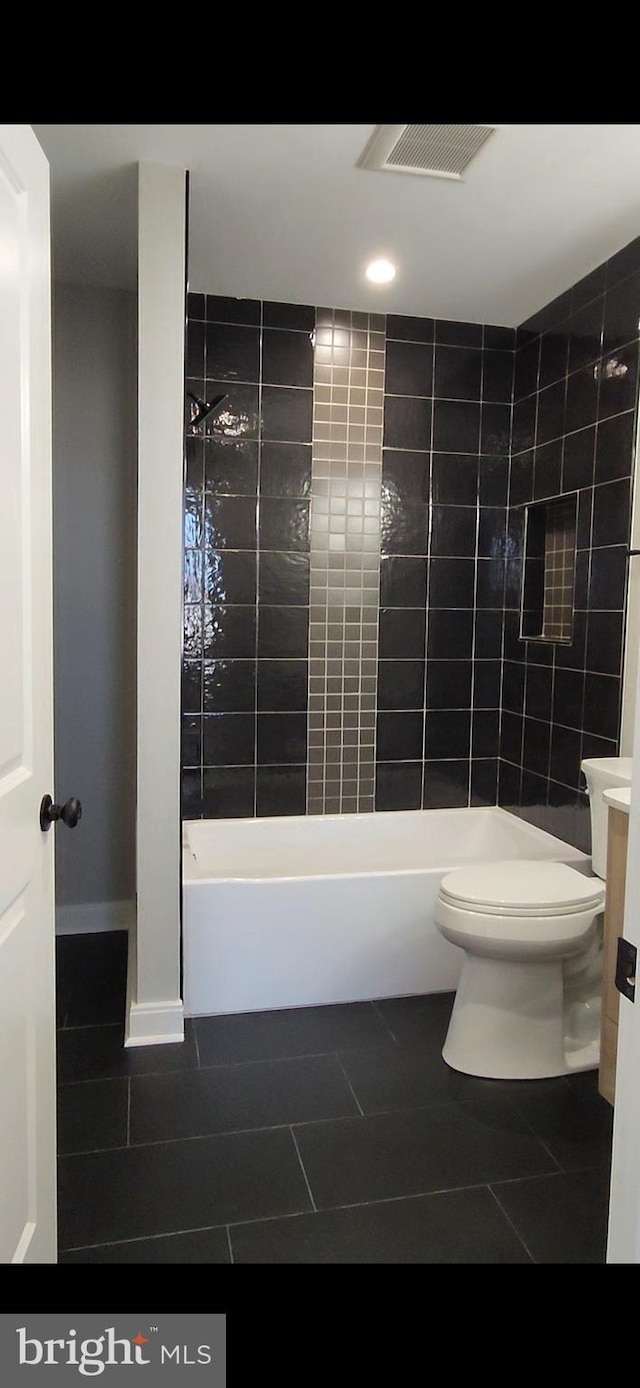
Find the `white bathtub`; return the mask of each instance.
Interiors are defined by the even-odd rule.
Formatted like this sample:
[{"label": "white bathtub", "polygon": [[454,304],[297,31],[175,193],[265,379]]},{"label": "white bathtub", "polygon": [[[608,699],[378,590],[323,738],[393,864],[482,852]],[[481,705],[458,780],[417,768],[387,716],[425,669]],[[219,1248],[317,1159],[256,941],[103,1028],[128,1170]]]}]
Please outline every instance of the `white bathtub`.
[{"label": "white bathtub", "polygon": [[520,858],[561,860],[588,872],[590,860],[573,847],[497,808],[483,808],[322,816],[186,822],[184,828],[183,988],[186,1015],[225,1013],[332,1003],[447,990],[456,987],[461,954],[436,931],[432,915],[442,875],[456,867],[484,861]]}]

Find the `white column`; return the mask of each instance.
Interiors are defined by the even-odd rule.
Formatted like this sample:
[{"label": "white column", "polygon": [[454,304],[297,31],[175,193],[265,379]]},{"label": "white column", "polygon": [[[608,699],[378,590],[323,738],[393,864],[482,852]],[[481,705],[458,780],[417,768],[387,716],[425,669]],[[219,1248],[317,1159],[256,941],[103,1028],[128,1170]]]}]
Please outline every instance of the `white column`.
[{"label": "white column", "polygon": [[180,692],[185,281],[186,172],[179,168],[144,163],[139,165],[138,324],[138,546],[137,719],[137,926],[131,950],[126,1045],[177,1041],[183,1038],[183,1009],[180,994]]}]

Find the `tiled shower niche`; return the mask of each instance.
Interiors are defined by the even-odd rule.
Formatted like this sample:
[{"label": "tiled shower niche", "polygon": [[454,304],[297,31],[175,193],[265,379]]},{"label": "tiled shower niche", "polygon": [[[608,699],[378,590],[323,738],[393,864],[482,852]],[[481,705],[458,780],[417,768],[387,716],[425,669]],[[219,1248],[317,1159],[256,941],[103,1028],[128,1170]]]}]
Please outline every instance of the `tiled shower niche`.
[{"label": "tiled shower niche", "polygon": [[572,644],[573,635],[576,547],[577,494],[527,506],[525,514],[524,563],[520,639]]}]

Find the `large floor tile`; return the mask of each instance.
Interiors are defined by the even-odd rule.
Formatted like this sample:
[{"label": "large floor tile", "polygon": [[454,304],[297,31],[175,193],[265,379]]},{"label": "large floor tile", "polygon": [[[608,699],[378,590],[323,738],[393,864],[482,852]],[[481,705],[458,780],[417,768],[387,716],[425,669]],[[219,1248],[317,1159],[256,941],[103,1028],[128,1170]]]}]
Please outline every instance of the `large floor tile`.
[{"label": "large floor tile", "polygon": [[59,1259],[60,1263],[121,1263],[228,1264],[230,1260],[229,1246],[226,1228],[214,1228],[180,1234],[109,1244],[63,1253]]},{"label": "large floor tile", "polygon": [[185,1024],[185,1038],[183,1042],[146,1046],[124,1047],[124,1028],[119,1024],[88,1027],[69,1028],[58,1032],[57,1043],[58,1083],[139,1074],[157,1073],[198,1067],[198,1058],[193,1024],[188,1018]]},{"label": "large floor tile", "polygon": [[128,1089],[129,1083],[127,1079],[109,1079],[59,1086],[58,1091],[57,1133],[59,1154],[81,1153],[126,1145],[128,1129]]},{"label": "large floor tile", "polygon": [[451,992],[428,995],[419,995],[376,1001],[376,1008],[398,1043],[415,1047],[443,1048],[455,995]]},{"label": "large floor tile", "polygon": [[552,1153],[561,1167],[567,1170],[586,1168],[608,1163],[611,1156],[613,1109],[600,1095],[584,1096],[566,1086],[552,1094],[530,1092],[510,1092],[511,1100]]},{"label": "large floor tile", "polygon": [[500,1184],[493,1187],[494,1193],[521,1236],[535,1261],[539,1263],[601,1263],[605,1262],[609,1182],[608,1171],[601,1169],[564,1173]]},{"label": "large floor tile", "polygon": [[82,1026],[103,1023],[122,1023],[124,1014],[127,958],[127,933],[121,930],[92,934],[59,936],[56,943],[57,975],[60,992],[64,1000],[64,1026]]},{"label": "large floor tile", "polygon": [[201,1064],[205,1066],[228,1062],[271,1059],[326,1053],[344,1049],[394,1044],[384,1023],[370,1002],[307,1008],[301,1008],[211,1017],[198,1017],[195,1021]]},{"label": "large floor tile", "polygon": [[530,1260],[521,1242],[486,1189],[473,1189],[366,1205],[232,1227],[230,1233],[235,1263],[349,1263],[420,1263],[467,1264],[526,1263]]},{"label": "large floor tile", "polygon": [[388,1050],[340,1052],[340,1058],[355,1094],[364,1112],[371,1113],[417,1108],[431,1103],[473,1097],[489,1097],[485,1092],[485,1082],[452,1070],[443,1060],[439,1048],[396,1046]]},{"label": "large floor tile", "polygon": [[586,1095],[596,1095],[600,1092],[598,1088],[599,1074],[598,1069],[593,1069],[586,1071],[578,1072],[566,1076],[566,1082],[572,1091],[577,1094]]},{"label": "large floor tile", "polygon": [[229,1065],[189,1072],[134,1078],[131,1082],[131,1143],[145,1142],[273,1126],[355,1114],[358,1110],[337,1058],[329,1055],[305,1058]]},{"label": "large floor tile", "polygon": [[300,1152],[317,1206],[324,1208],[453,1188],[551,1171],[556,1164],[506,1099],[437,1105],[412,1111],[310,1124],[295,1129]]},{"label": "large floor tile", "polygon": [[225,1223],[308,1210],[311,1202],[290,1131],[279,1129],[260,1132],[192,1139],[63,1158],[59,1162],[59,1246],[64,1249],[208,1227]]}]

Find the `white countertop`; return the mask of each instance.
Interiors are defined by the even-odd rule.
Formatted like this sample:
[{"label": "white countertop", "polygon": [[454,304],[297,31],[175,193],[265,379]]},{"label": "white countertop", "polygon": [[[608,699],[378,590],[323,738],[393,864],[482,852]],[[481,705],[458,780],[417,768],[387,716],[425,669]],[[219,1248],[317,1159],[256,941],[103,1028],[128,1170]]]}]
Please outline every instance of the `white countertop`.
[{"label": "white countertop", "polygon": [[629,814],[631,787],[614,787],[603,792],[603,797],[606,803]]}]

